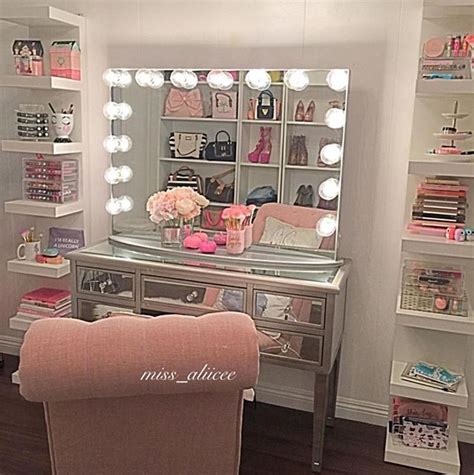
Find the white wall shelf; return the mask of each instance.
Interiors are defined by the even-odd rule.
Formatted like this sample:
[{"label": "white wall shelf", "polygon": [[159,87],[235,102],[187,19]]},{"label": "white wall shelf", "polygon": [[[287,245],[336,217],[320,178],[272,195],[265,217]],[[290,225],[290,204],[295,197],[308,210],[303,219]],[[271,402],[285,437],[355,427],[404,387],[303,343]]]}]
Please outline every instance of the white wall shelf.
[{"label": "white wall shelf", "polygon": [[465,379],[459,384],[456,392],[452,393],[410,382],[401,379],[401,375],[406,365],[406,362],[398,361],[393,360],[392,365],[390,383],[390,394],[398,396],[436,403],[443,404],[454,407],[465,408],[468,406],[468,392]]},{"label": "white wall shelf", "polygon": [[449,240],[443,237],[416,234],[412,234],[407,232],[402,236],[402,251],[414,253],[448,256],[462,258],[474,259],[474,241],[468,241],[460,242],[452,240]]},{"label": "white wall shelf", "polygon": [[184,164],[189,163],[193,163],[203,165],[221,165],[230,167],[234,167],[236,164],[236,162],[224,161],[215,161],[200,159],[173,158],[157,158],[162,162],[182,163]]},{"label": "white wall shelf", "polygon": [[82,90],[82,82],[77,80],[52,76],[33,76],[11,75],[0,76],[0,87],[26,88],[33,89],[57,90],[78,92]]},{"label": "white wall shelf", "polygon": [[417,95],[441,95],[474,94],[474,79],[466,80],[447,80],[437,79],[429,80],[417,79],[416,91]]},{"label": "white wall shelf", "polygon": [[163,116],[162,115],[161,120],[166,121],[173,121],[196,122],[213,122],[220,123],[224,122],[225,123],[236,123],[239,121],[236,119],[230,119],[206,117],[179,117],[167,116]]},{"label": "white wall shelf", "polygon": [[318,122],[298,121],[286,121],[287,125],[294,126],[310,126],[323,127],[327,127],[327,125],[323,122]]},{"label": "white wall shelf", "polygon": [[20,25],[35,27],[83,27],[85,24],[84,18],[78,15],[49,6],[11,6],[1,8],[0,19]]},{"label": "white wall shelf", "polygon": [[15,214],[53,218],[57,218],[78,213],[83,211],[81,202],[77,202],[62,204],[57,204],[24,200],[17,200],[4,203],[5,212]]},{"label": "white wall shelf", "polygon": [[449,161],[438,158],[427,158],[415,159],[409,160],[409,173],[413,175],[419,175],[423,176],[432,175],[450,176],[470,178],[474,178],[474,162],[467,162]]},{"label": "white wall shelf", "polygon": [[19,372],[18,370],[11,374],[11,380],[13,384],[20,385]]},{"label": "white wall shelf", "polygon": [[2,140],[1,145],[2,151],[7,152],[29,153],[36,154],[36,153],[50,155],[59,155],[81,153],[82,151],[82,143],[78,142],[64,143],[57,143],[49,141],[35,141],[13,140]]},{"label": "white wall shelf", "polygon": [[67,259],[61,264],[43,264],[31,261],[17,259],[13,259],[7,262],[7,270],[10,272],[40,276],[48,278],[60,278],[70,274],[70,263]]},{"label": "white wall shelf", "polygon": [[413,448],[402,445],[398,445],[393,442],[393,436],[387,429],[384,461],[393,463],[431,471],[439,473],[452,474],[458,474],[460,469],[460,461],[457,437],[454,435],[450,435],[447,450],[435,450],[429,449]]},{"label": "white wall shelf", "polygon": [[34,316],[29,317],[21,315],[16,315],[12,317],[11,317],[9,321],[9,325],[10,329],[26,332],[24,331],[27,331],[31,324],[35,321],[41,318],[42,317],[32,317]]},{"label": "white wall shelf", "polygon": [[472,310],[467,317],[461,317],[442,314],[401,309],[400,306],[400,299],[399,297],[397,308],[397,324],[411,327],[455,333],[467,335],[474,335],[474,314]]}]

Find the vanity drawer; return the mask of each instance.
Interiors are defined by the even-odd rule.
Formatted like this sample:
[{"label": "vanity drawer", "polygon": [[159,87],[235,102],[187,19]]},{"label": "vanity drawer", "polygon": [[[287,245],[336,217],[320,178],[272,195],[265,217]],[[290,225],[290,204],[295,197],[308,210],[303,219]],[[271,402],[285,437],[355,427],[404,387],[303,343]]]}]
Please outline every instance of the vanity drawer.
[{"label": "vanity drawer", "polygon": [[291,295],[280,294],[259,290],[254,290],[253,297],[253,315],[255,319],[270,322],[286,323],[294,327],[295,324],[303,325],[308,329],[320,330],[324,329],[325,323],[325,318],[326,300],[323,298],[314,298]]},{"label": "vanity drawer", "polygon": [[322,366],[323,362],[323,352],[324,336],[310,335],[297,332],[278,329],[274,329],[257,325],[257,329],[260,333],[259,339],[260,341],[260,352],[265,358],[273,360],[276,362],[299,362],[315,366]]},{"label": "vanity drawer", "polygon": [[229,310],[233,311],[244,312],[246,303],[245,298],[246,294],[244,289],[236,288],[226,288],[191,282],[166,280],[150,276],[142,276],[142,306],[159,310],[175,312],[180,309],[185,313],[196,315],[212,312],[224,311]]},{"label": "vanity drawer", "polygon": [[133,308],[129,308],[124,306],[110,304],[102,302],[98,302],[87,300],[78,299],[77,303],[78,309],[78,316],[81,320],[90,321],[90,322],[102,319],[103,318],[107,318],[109,313],[127,313],[134,314]]},{"label": "vanity drawer", "polygon": [[76,271],[77,287],[78,293],[108,296],[112,296],[116,299],[134,301],[135,297],[135,274],[113,270],[97,269],[79,266]]}]

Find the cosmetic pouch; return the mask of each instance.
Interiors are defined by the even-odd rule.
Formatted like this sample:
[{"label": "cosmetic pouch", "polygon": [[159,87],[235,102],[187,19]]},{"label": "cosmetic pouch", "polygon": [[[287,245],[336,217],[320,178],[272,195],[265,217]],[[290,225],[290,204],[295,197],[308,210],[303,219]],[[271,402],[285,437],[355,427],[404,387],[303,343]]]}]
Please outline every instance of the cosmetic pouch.
[{"label": "cosmetic pouch", "polygon": [[[224,130],[220,130],[216,133],[214,141],[208,143],[204,150],[204,159],[212,161],[223,161],[236,162],[236,142],[232,141],[230,136],[228,132]],[[225,137],[222,139],[223,134]]]},{"label": "cosmetic pouch", "polygon": [[237,116],[237,93],[232,91],[214,91],[211,96],[212,108],[212,117],[214,118],[235,119]]},{"label": "cosmetic pouch", "polygon": [[178,187],[191,187],[195,191],[201,194],[203,193],[203,182],[202,177],[198,174],[192,169],[186,166],[182,166],[175,172],[169,174],[167,184],[167,190],[172,189]]},{"label": "cosmetic pouch", "polygon": [[196,88],[191,90],[187,90],[174,88],[171,88],[165,100],[165,105],[164,116],[179,117],[204,117],[204,110],[202,96],[200,90]]},{"label": "cosmetic pouch", "polygon": [[220,231],[226,230],[224,220],[222,216],[223,209],[219,207],[211,207],[213,206],[202,209],[201,227],[205,229]]},{"label": "cosmetic pouch", "polygon": [[169,145],[172,158],[193,158],[198,159],[202,158],[202,153],[205,148],[207,141],[207,134],[202,133],[171,132],[169,139]]},{"label": "cosmetic pouch", "polygon": [[277,110],[275,98],[270,90],[263,90],[259,95],[257,99],[256,114],[256,119],[267,120],[272,120],[276,119],[276,110]]},{"label": "cosmetic pouch", "polygon": [[256,188],[249,193],[246,200],[246,205],[250,205],[252,204],[256,206],[261,206],[266,203],[275,202],[277,201],[277,194],[272,186],[262,186]]}]

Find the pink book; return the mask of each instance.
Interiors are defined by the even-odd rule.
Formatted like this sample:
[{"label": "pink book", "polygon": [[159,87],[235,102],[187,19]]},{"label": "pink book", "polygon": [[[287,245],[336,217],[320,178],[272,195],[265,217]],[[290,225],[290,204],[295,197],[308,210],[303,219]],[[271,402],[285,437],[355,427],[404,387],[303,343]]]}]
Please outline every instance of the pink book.
[{"label": "pink book", "polygon": [[22,297],[22,301],[36,303],[34,304],[44,305],[48,307],[53,307],[58,306],[66,301],[72,297],[70,291],[60,289],[44,288],[40,288],[33,291],[27,293]]}]

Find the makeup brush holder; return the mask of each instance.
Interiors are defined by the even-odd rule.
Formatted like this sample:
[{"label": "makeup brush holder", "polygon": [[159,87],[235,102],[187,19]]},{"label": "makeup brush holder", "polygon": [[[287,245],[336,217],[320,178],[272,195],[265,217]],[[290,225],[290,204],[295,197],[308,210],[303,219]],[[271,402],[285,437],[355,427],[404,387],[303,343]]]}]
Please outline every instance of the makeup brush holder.
[{"label": "makeup brush holder", "polygon": [[74,118],[73,114],[55,113],[51,115],[51,123],[54,129],[56,136],[54,142],[67,143],[73,142],[70,137],[74,126]]}]

